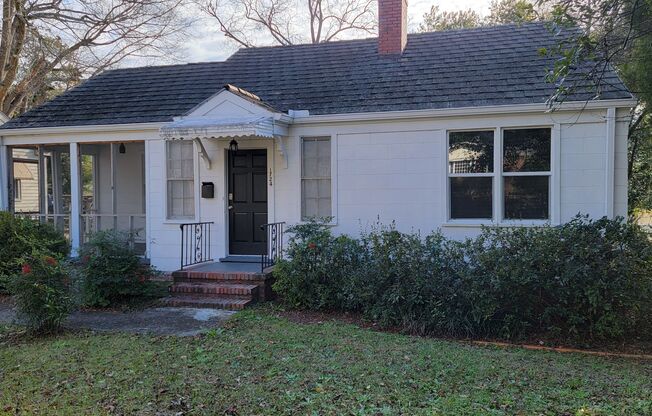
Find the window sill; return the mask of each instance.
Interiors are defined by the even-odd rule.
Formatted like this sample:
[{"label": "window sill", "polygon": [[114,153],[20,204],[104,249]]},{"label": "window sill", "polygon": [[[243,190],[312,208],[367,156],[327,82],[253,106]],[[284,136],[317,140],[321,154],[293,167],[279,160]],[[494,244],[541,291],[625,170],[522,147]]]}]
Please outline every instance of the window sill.
[{"label": "window sill", "polygon": [[[321,222],[317,223],[328,227],[336,227],[338,224],[337,220],[333,220],[335,221],[324,223]],[[297,224],[303,225],[308,224],[311,222],[302,218]]]},{"label": "window sill", "polygon": [[486,221],[460,220],[459,221],[455,220],[450,220],[441,225],[444,227],[448,227],[453,228],[457,227],[466,228],[479,228],[485,226],[489,227],[498,225],[495,223],[490,221]]},{"label": "window sill", "polygon": [[539,227],[552,225],[551,220],[506,220],[498,223],[489,221],[458,221],[453,220],[443,223],[442,228],[453,228],[457,227],[462,228],[480,228],[484,226],[489,227],[503,227],[507,228],[512,227]]},{"label": "window sill", "polygon": [[190,218],[186,219],[164,219],[163,224],[177,225],[190,223],[194,223],[201,222],[194,218]]}]

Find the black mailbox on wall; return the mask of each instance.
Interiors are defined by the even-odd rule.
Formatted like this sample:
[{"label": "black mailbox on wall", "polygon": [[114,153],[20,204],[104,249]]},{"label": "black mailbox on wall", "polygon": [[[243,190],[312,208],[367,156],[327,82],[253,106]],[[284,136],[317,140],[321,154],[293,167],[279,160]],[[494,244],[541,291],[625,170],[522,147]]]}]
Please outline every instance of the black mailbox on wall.
[{"label": "black mailbox on wall", "polygon": [[202,182],[201,191],[201,197],[204,198],[214,198],[214,184],[211,182]]}]

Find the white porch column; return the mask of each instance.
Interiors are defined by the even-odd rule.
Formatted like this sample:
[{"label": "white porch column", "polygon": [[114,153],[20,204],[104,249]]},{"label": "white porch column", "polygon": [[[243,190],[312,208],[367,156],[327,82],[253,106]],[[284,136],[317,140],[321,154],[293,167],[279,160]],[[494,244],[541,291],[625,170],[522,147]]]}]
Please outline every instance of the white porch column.
[{"label": "white porch column", "polygon": [[150,170],[151,158],[150,154],[151,150],[150,140],[144,140],[144,176],[143,180],[145,181],[145,213],[145,240],[146,246],[145,257],[151,258],[151,244],[150,240],[151,234],[151,218],[150,216],[151,210],[150,203],[151,205],[149,189],[150,191]]},{"label": "white porch column", "polygon": [[113,230],[117,230],[118,228],[117,208],[116,179],[116,150],[115,143],[109,143],[110,159],[110,175],[111,197],[111,204],[112,224]]},{"label": "white porch column", "polygon": [[0,211],[9,211],[9,162],[10,164],[9,155],[9,151],[2,138],[0,138],[0,207]]},{"label": "white porch column", "polygon": [[[39,206],[39,214],[48,214],[47,191],[47,172],[44,153],[46,148],[42,145],[38,145],[38,184]],[[41,221],[46,222],[46,217],[40,217]]]},{"label": "white porch column", "polygon": [[79,152],[79,145],[76,143],[70,143],[70,152],[69,156],[70,160],[70,187],[71,195],[70,220],[71,257],[77,256],[81,242],[81,186],[80,184],[81,174]]}]

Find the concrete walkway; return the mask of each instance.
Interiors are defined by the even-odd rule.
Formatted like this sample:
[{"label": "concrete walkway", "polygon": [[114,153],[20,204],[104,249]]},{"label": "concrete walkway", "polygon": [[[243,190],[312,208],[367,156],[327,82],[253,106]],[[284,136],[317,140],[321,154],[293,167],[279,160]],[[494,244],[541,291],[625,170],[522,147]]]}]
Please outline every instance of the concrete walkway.
[{"label": "concrete walkway", "polygon": [[[210,309],[163,307],[165,308],[150,308],[138,311],[121,312],[117,311],[79,311],[72,314],[66,322],[65,326],[71,328],[80,328],[106,332],[121,332],[163,335],[192,336],[202,333],[210,329],[218,327],[235,312],[231,311]],[[0,300],[0,324],[10,324],[15,322],[15,312],[6,298]]]}]

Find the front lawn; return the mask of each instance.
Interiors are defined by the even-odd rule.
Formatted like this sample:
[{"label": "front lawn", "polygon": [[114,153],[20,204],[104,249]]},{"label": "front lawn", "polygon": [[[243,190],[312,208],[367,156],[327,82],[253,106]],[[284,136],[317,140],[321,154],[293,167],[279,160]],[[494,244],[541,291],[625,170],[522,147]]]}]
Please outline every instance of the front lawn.
[{"label": "front lawn", "polygon": [[273,309],[265,307],[238,313],[225,328],[198,338],[157,337],[126,335],[69,334],[55,338],[27,341],[15,338],[7,328],[0,330],[0,413],[78,414],[356,414],[461,414],[630,415],[652,414],[652,362],[554,353],[472,346],[467,344],[376,332],[341,323],[297,324],[276,316]]}]

